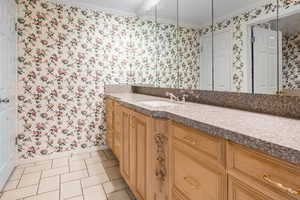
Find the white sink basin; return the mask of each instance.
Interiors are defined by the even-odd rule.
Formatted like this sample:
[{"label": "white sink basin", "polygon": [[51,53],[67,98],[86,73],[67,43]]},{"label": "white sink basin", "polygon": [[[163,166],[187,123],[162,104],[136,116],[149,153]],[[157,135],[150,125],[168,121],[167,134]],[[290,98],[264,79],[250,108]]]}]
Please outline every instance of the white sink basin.
[{"label": "white sink basin", "polygon": [[140,104],[151,107],[165,107],[174,106],[178,105],[178,104],[171,102],[166,101],[154,100],[151,100],[147,101],[143,101],[139,102]]}]

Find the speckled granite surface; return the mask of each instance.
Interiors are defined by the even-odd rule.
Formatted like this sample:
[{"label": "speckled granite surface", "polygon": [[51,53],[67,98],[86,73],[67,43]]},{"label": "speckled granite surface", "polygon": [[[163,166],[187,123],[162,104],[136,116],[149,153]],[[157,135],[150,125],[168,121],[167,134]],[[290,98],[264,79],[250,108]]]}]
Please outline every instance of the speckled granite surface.
[{"label": "speckled granite surface", "polygon": [[132,86],[133,93],[136,93],[155,96],[162,97],[166,97],[166,92],[171,92],[177,96],[181,96],[184,94],[188,94],[188,101],[204,104],[226,107],[248,111],[268,114],[292,118],[300,119],[300,97],[298,96],[277,95],[257,94],[226,92],[207,91],[199,90],[186,90],[180,89],[160,88],[140,86]]},{"label": "speckled granite surface", "polygon": [[136,111],[155,117],[164,118],[176,121],[200,130],[205,131],[213,135],[219,136],[232,141],[263,152],[273,156],[290,162],[295,164],[300,165],[300,120],[292,119],[269,115],[249,112],[245,111],[208,105],[192,103],[180,104],[168,107],[156,107],[156,108],[143,105],[140,101],[157,100],[163,100],[168,101],[167,99],[158,97],[151,96],[132,93],[106,93],[106,96],[115,99],[123,105]]}]

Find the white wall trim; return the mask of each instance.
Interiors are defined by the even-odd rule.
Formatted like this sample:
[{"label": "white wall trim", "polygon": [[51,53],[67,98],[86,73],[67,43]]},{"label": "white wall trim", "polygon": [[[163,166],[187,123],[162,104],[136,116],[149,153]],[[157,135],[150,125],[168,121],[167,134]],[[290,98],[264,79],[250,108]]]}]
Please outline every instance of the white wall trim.
[{"label": "white wall trim", "polygon": [[61,0],[46,0],[53,3],[62,4],[69,7],[78,7],[84,9],[89,9],[91,10],[103,12],[113,14],[124,16],[129,16],[134,17],[138,16],[133,12],[128,12],[120,10],[108,8],[98,6],[85,3],[80,3],[70,0],[71,1]]},{"label": "white wall trim", "polygon": [[17,165],[20,165],[35,162],[42,161],[59,158],[71,156],[75,154],[85,153],[90,152],[92,152],[100,150],[106,150],[109,148],[106,146],[97,146],[93,147],[85,149],[75,150],[63,152],[56,152],[50,155],[37,156],[33,158],[25,159],[21,159],[17,160]]}]

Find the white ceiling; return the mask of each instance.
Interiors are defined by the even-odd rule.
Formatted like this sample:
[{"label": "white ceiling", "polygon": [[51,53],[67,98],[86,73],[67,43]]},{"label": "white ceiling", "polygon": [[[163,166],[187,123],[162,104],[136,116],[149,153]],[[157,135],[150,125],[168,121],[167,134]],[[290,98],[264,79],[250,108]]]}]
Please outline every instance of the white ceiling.
[{"label": "white ceiling", "polygon": [[70,5],[78,6],[80,7],[93,9],[100,10],[117,13],[119,14],[134,15],[136,11],[142,4],[144,0],[49,0],[51,1],[63,3]]},{"label": "white ceiling", "polygon": [[[201,25],[211,23],[212,9],[211,0],[179,0],[179,19],[180,24],[201,26]],[[53,1],[57,1],[73,5],[107,11],[130,15],[134,15],[136,11],[142,4],[145,0],[51,0]],[[220,18],[237,13],[248,8],[251,8],[260,3],[265,2],[271,0],[214,0],[215,14],[215,18]],[[158,18],[163,19],[166,21],[176,22],[177,10],[177,0],[161,0],[158,6]],[[146,15],[154,15],[154,11],[152,10]]]}]

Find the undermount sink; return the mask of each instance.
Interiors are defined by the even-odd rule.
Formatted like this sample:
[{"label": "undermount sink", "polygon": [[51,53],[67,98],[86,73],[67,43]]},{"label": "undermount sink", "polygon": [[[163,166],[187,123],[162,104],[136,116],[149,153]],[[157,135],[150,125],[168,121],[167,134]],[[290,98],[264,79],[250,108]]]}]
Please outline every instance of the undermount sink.
[{"label": "undermount sink", "polygon": [[151,107],[163,107],[174,106],[178,105],[178,104],[171,102],[166,101],[154,100],[149,100],[147,101],[143,101],[139,102],[140,104]]}]

